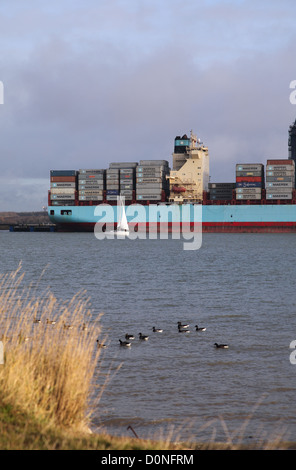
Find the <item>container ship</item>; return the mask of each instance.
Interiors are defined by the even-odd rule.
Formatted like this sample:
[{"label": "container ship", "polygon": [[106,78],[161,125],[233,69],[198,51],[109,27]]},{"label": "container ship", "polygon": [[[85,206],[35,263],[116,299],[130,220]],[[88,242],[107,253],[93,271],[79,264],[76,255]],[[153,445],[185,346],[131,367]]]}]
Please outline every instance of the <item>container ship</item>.
[{"label": "container ship", "polygon": [[[203,232],[271,232],[296,232],[296,201],[295,178],[296,142],[296,121],[289,129],[289,154],[287,159],[269,159],[265,163],[237,163],[235,170],[235,182],[210,182],[208,149],[191,131],[190,136],[184,135],[175,137],[172,170],[167,160],[141,160],[137,162],[112,162],[107,169],[50,170],[50,188],[48,194],[48,215],[59,231],[93,231],[96,225],[103,231],[108,227],[117,228],[117,199],[124,196],[126,212],[130,230],[137,231],[161,231],[163,224],[171,233],[175,230],[194,231],[200,225]],[[200,208],[201,217],[196,219],[196,208]],[[103,209],[107,206],[113,208],[111,212]]]}]

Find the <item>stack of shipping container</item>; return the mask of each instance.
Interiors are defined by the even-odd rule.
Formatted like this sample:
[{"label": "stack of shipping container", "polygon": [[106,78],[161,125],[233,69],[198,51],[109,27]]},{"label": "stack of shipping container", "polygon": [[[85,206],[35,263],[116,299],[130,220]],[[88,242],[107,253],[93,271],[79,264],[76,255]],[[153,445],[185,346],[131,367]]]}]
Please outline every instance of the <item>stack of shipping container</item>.
[{"label": "stack of shipping container", "polygon": [[78,173],[78,197],[79,201],[103,201],[103,197],[105,174],[105,169],[80,169]]},{"label": "stack of shipping container", "polygon": [[136,198],[138,202],[145,201],[154,201],[152,202],[162,201],[164,191],[167,196],[168,192],[168,181],[166,177],[169,173],[170,169],[169,166],[168,161],[164,160],[140,160],[139,165],[136,170]]},{"label": "stack of shipping container", "polygon": [[295,186],[295,163],[293,159],[287,160],[283,159],[281,160],[267,160],[266,173],[266,199],[270,200],[279,199],[285,200],[292,199],[293,193]]},{"label": "stack of shipping container", "polygon": [[119,169],[119,194],[125,198],[129,202],[134,199],[135,181],[135,171],[137,166],[137,162],[121,162],[117,163],[111,163],[109,167],[111,169]]},{"label": "stack of shipping container", "polygon": [[76,180],[77,170],[50,170],[50,198],[52,206],[59,205],[66,206],[75,205]]},{"label": "stack of shipping container", "polygon": [[262,197],[262,189],[264,189],[264,164],[255,164],[253,163],[249,164],[243,163],[245,164],[236,164],[236,200],[260,200]]},{"label": "stack of shipping container", "polygon": [[119,196],[120,187],[119,170],[118,168],[110,168],[106,170],[106,197],[107,201],[117,201],[117,197]]},{"label": "stack of shipping container", "polygon": [[131,201],[133,198],[134,182],[135,176],[134,169],[120,169],[120,195],[123,196],[126,200]]},{"label": "stack of shipping container", "polygon": [[222,201],[232,200],[233,196],[233,190],[235,189],[236,185],[235,183],[209,183],[208,187],[209,189],[209,196],[210,200],[224,200]]}]

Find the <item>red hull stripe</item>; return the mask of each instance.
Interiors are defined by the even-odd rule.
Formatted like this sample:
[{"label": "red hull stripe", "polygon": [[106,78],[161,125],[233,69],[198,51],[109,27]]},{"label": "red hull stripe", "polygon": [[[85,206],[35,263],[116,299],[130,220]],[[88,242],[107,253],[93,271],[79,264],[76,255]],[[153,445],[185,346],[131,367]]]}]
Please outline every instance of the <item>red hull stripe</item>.
[{"label": "red hull stripe", "polygon": [[[217,232],[222,233],[241,232],[260,233],[287,233],[291,232],[296,233],[296,222],[206,222],[202,224],[202,231],[205,233]],[[64,224],[58,224],[58,230],[65,231],[93,231],[95,224],[93,223],[66,223]],[[143,223],[137,224],[139,232],[145,230],[149,231],[149,228],[153,230],[160,228],[159,224],[150,224],[150,228],[148,223]],[[185,223],[181,225],[181,230],[186,228],[192,231],[194,230],[194,224]],[[174,227],[169,222],[168,233],[175,229],[179,229],[178,225]],[[198,228],[199,224],[195,224],[195,228]]]}]

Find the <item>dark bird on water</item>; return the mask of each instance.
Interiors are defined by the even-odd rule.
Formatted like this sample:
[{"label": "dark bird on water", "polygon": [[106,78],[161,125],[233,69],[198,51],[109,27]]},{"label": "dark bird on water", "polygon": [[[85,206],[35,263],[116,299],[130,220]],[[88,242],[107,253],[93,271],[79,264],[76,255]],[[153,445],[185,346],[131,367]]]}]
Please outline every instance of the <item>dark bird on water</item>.
[{"label": "dark bird on water", "polygon": [[130,347],[131,345],[131,343],[127,341],[123,341],[119,339],[120,345],[121,346],[126,347]]},{"label": "dark bird on water", "polygon": [[195,325],[196,331],[206,331],[206,327],[198,327],[198,325]]},{"label": "dark bird on water", "polygon": [[221,344],[215,343],[213,344],[217,347],[216,348],[228,349],[229,346],[226,344]]},{"label": "dark bird on water", "polygon": [[157,328],[156,329],[154,325],[152,329],[154,331],[152,332],[162,333],[163,331],[163,329]]},{"label": "dark bird on water", "polygon": [[125,334],[125,339],[127,340],[131,340],[135,338],[134,335],[130,334]]},{"label": "dark bird on water", "polygon": [[150,336],[144,335],[141,333],[139,333],[139,339],[142,340],[146,340],[147,341],[149,337]]}]

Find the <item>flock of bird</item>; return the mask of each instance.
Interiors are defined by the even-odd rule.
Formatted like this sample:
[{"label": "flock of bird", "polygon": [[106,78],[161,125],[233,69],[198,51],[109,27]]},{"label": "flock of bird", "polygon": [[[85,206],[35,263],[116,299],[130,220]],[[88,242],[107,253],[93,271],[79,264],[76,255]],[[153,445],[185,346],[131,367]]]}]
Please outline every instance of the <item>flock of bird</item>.
[{"label": "flock of bird", "polygon": [[[123,340],[119,339],[120,346],[127,347],[131,347],[132,343],[131,341],[135,339],[135,336],[132,334],[127,334],[129,333],[125,334],[125,340]],[[189,324],[184,324],[183,325],[181,321],[177,322],[178,330],[179,333],[190,333],[189,326]],[[214,347],[221,349],[228,349],[228,344],[218,343],[214,343]],[[149,335],[143,335],[141,332],[138,334],[139,340],[143,341],[147,341],[149,339]],[[197,325],[195,325],[195,330],[199,332],[203,332],[206,331],[206,327],[200,327]],[[162,333],[164,329],[157,328],[153,325],[152,331],[155,333]],[[97,341],[99,345],[100,345],[99,341]],[[105,345],[101,345],[104,346],[105,348]]]},{"label": "flock of bird", "polygon": [[[124,340],[119,339],[120,346],[125,347],[131,347],[132,343],[131,341],[135,339],[135,335],[126,333]],[[178,332],[186,334],[190,333],[189,324],[178,321],[177,324]],[[216,348],[223,349],[228,349],[228,344],[218,343],[215,342],[214,345]],[[138,335],[140,341],[148,341],[149,337],[148,335],[145,335],[140,332]],[[206,331],[206,327],[200,327],[199,325],[195,325],[195,331],[202,332]],[[162,333],[163,329],[153,326],[152,330],[154,334],[155,333]],[[101,343],[98,338],[97,343],[97,348],[106,348],[106,344]],[[71,325],[64,323],[63,326],[64,329],[71,329],[72,327]],[[54,324],[57,322],[47,319],[46,322],[48,324]],[[34,323],[40,323],[42,320],[34,318]],[[88,329],[84,322],[82,329],[84,330]]]}]

